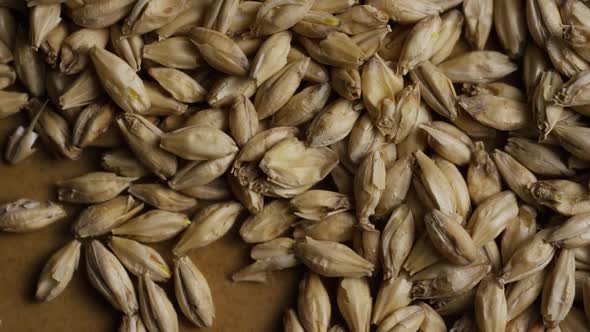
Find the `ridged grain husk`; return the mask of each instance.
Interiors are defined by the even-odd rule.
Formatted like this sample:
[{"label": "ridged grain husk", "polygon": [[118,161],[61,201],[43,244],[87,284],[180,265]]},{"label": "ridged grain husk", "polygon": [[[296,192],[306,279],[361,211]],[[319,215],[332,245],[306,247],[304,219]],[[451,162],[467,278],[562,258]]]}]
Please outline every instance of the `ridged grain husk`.
[{"label": "ridged grain husk", "polygon": [[123,60],[114,54],[95,46],[90,49],[89,53],[97,74],[104,89],[118,106],[128,113],[142,113],[149,109],[151,104],[144,85],[142,81],[132,68]]},{"label": "ridged grain husk", "polygon": [[76,240],[72,240],[71,242],[64,246],[53,254],[46,263],[40,275],[35,295],[35,298],[40,301],[50,301],[62,293],[69,283],[74,273],[78,266],[81,249],[81,243]]},{"label": "ridged grain husk", "polygon": [[193,198],[186,196],[157,183],[152,183],[150,184],[133,184],[129,187],[128,192],[135,197],[143,201],[147,204],[160,209],[175,212],[187,210],[197,205],[197,201]]},{"label": "ridged grain husk", "polygon": [[524,243],[515,251],[510,259],[504,263],[504,266],[499,277],[500,281],[505,284],[517,281],[525,278],[535,273],[544,269],[552,260],[556,250],[552,244],[545,242],[547,237],[550,233],[552,229],[547,229],[539,232],[529,240]]},{"label": "ridged grain husk", "polygon": [[483,279],[478,287],[475,297],[474,303],[476,320],[478,326],[482,332],[487,332],[500,331],[504,330],[508,321],[507,318],[508,314],[505,294],[504,293],[504,285],[492,276],[488,277]]},{"label": "ridged grain husk", "polygon": [[138,311],[139,306],[133,284],[125,269],[113,253],[112,253],[102,244],[98,240],[93,240],[90,244],[85,246],[86,252],[86,267],[91,284],[112,304],[114,308],[128,315],[131,315]]},{"label": "ridged grain husk", "polygon": [[215,315],[215,309],[210,288],[205,277],[192,261],[186,256],[174,260],[174,282],[176,298],[183,313],[193,324],[199,327],[207,327],[212,326]]},{"label": "ridged grain husk", "polygon": [[385,181],[386,171],[384,162],[380,151],[375,151],[364,158],[358,169],[354,179],[354,193],[356,204],[356,213],[360,224],[364,227],[373,228],[369,222],[369,218],[373,215],[385,188]]},{"label": "ridged grain husk", "polygon": [[138,289],[141,315],[144,323],[149,331],[178,331],[178,321],[176,312],[174,307],[168,298],[165,291],[153,281],[150,279],[148,274],[145,274],[139,278]]},{"label": "ridged grain husk", "polygon": [[148,246],[132,240],[120,237],[113,236],[109,242],[109,246],[120,261],[131,273],[138,277],[147,274],[152,280],[161,282],[166,281],[172,276],[172,272],[165,261],[156,250]]},{"label": "ridged grain husk", "polygon": [[140,242],[149,243],[164,241],[174,237],[188,227],[191,222],[185,214],[160,210],[151,210],[136,217],[111,230],[114,235],[127,237]]},{"label": "ridged grain husk", "polygon": [[120,177],[113,173],[105,172],[91,172],[74,178],[57,181],[58,191],[58,198],[62,201],[74,203],[89,204],[104,202],[113,198],[129,187],[132,182],[137,178]]},{"label": "ridged grain husk", "polygon": [[164,133],[157,127],[140,115],[126,113],[117,120],[117,124],[130,148],[135,155],[148,169],[161,178],[165,179],[175,174],[177,169],[177,161],[175,156],[159,147],[160,139]]},{"label": "ridged grain husk", "polygon": [[413,244],[415,235],[415,226],[412,213],[406,205],[401,205],[393,211],[383,231],[381,242],[381,246],[383,262],[383,280],[390,283],[392,278],[397,278],[402,268],[402,266],[409,254]]},{"label": "ridged grain husk", "polygon": [[429,267],[411,277],[414,283],[411,294],[414,299],[433,299],[449,297],[459,295],[468,291],[476,286],[487,274],[490,270],[490,265],[480,263],[464,266],[458,266],[448,263],[439,263]]},{"label": "ridged grain husk", "polygon": [[80,238],[91,237],[106,234],[112,230],[125,222],[140,212],[143,207],[143,203],[138,202],[128,195],[119,196],[102,203],[90,206],[82,211],[72,228],[73,232]]},{"label": "ridged grain husk", "polygon": [[326,241],[318,241],[307,237],[295,244],[295,255],[309,268],[313,271],[321,275],[329,277],[348,277],[357,278],[365,276],[371,276],[375,267],[374,265],[364,259],[347,246],[336,242]]},{"label": "ridged grain husk", "polygon": [[231,201],[212,204],[203,208],[194,215],[190,226],[184,233],[172,251],[177,256],[182,256],[191,250],[205,246],[217,240],[227,233],[236,221],[243,208],[238,202]]},{"label": "ridged grain husk", "polygon": [[330,299],[326,290],[319,276],[313,272],[309,272],[300,282],[298,291],[297,304],[299,321],[306,331],[316,330],[319,331],[327,331],[331,317],[331,308]]},{"label": "ridged grain husk", "polygon": [[575,293],[575,261],[573,249],[561,249],[555,261],[552,271],[548,273],[543,290],[541,306],[541,310],[544,324],[549,327],[555,327],[565,318],[573,304]]}]

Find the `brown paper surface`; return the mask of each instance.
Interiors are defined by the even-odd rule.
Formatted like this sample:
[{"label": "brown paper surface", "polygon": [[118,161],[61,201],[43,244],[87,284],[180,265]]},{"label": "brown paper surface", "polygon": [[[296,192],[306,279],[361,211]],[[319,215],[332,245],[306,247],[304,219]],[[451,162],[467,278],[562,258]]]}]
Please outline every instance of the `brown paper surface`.
[{"label": "brown paper surface", "polygon": [[[67,205],[68,217],[40,231],[22,234],[0,232],[0,331],[18,332],[55,331],[67,332],[71,331],[92,332],[116,331],[122,316],[89,284],[83,257],[71,282],[63,293],[50,302],[42,303],[35,301],[34,296],[38,277],[47,259],[58,249],[72,239],[70,228],[82,206]],[[206,277],[210,285],[216,309],[216,317],[213,328],[198,329],[190,324],[177,306],[171,281],[165,284],[169,296],[176,307],[181,331],[282,331],[282,315],[284,310],[295,305],[298,281],[301,276],[301,269],[293,269],[272,274],[267,284],[233,283],[230,278],[232,273],[250,263],[249,246],[240,239],[238,232],[240,220],[228,234],[220,240],[206,247],[194,251],[189,255]],[[56,201],[55,181],[77,176],[93,170],[100,170],[100,149],[91,148],[84,151],[80,160],[72,161],[53,158],[39,142],[39,150],[35,155],[16,166],[7,165],[3,159],[0,163],[0,202],[12,201],[18,198]],[[18,115],[0,121],[0,145],[3,150],[7,138],[22,120]],[[175,241],[153,246],[171,263],[171,247]]]}]

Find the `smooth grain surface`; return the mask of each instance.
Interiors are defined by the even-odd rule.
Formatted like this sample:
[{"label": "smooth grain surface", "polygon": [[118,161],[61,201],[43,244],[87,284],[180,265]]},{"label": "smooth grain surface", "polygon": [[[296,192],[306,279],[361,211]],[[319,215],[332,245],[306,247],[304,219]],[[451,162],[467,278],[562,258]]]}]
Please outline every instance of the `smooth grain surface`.
[{"label": "smooth grain surface", "polygon": [[[87,278],[83,257],[70,285],[60,296],[48,303],[38,303],[34,298],[37,280],[45,262],[52,254],[71,239],[70,226],[82,206],[68,205],[69,217],[37,232],[25,234],[0,233],[0,331],[22,332],[37,331],[81,331],[88,332],[117,331],[121,317],[90,284]],[[186,320],[178,308],[172,289],[172,282],[168,282],[165,287],[177,309],[181,331],[280,331],[282,313],[286,308],[294,305],[297,289],[296,285],[301,275],[301,269],[279,272],[271,275],[267,284],[233,283],[230,278],[232,273],[250,263],[248,246],[238,236],[239,221],[225,237],[209,246],[194,251],[189,255],[208,280],[216,308],[216,317],[213,328],[197,329]],[[53,158],[39,142],[39,151],[31,158],[16,166],[7,165],[4,161],[0,161],[0,203],[23,197],[39,200],[56,200],[55,181],[80,175],[92,170],[100,169],[100,150],[91,148],[84,151],[80,160],[74,161]],[[18,115],[0,121],[0,146],[4,147],[7,137],[22,120]],[[171,247],[176,240],[154,246],[171,264]]]}]

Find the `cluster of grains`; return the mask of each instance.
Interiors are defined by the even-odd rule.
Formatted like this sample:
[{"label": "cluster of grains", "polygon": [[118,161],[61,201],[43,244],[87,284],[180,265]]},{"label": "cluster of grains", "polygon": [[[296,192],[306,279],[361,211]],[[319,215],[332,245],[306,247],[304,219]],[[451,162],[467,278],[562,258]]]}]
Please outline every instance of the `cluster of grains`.
[{"label": "cluster of grains", "polygon": [[[308,270],[300,282],[296,308],[285,308],[284,331],[471,332],[590,331],[590,120],[590,3],[580,0],[29,0],[0,0],[0,118],[23,112],[31,120],[8,137],[3,158],[16,165],[36,152],[40,144],[60,158],[75,160],[87,149],[101,149],[103,170],[57,182],[58,203],[19,198],[0,206],[0,231],[23,232],[36,231],[67,216],[62,204],[85,204],[72,227],[73,239],[50,257],[39,278],[36,299],[49,302],[67,287],[83,253],[86,273],[93,286],[124,316],[119,331],[178,332],[180,315],[198,327],[215,326],[214,297],[203,274],[187,255],[222,238],[233,226],[251,247],[252,263],[231,275],[235,282],[265,282],[274,271],[296,268]],[[174,240],[173,261],[168,262],[149,244]],[[170,299],[159,283],[174,282],[175,299]],[[333,293],[324,286],[330,277],[338,285]]]}]

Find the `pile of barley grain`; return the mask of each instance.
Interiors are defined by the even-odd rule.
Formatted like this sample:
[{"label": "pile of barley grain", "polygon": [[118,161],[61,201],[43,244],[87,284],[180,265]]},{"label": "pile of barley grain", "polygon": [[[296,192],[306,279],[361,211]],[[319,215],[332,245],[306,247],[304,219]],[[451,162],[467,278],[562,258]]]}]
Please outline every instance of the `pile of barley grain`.
[{"label": "pile of barley grain", "polygon": [[[56,183],[60,202],[87,205],[71,228],[74,239],[50,258],[39,278],[36,298],[47,302],[60,294],[73,276],[84,247],[85,269],[92,284],[124,317],[120,331],[179,331],[174,304],[158,284],[173,279],[177,305],[189,321],[199,327],[215,325],[214,299],[204,276],[186,255],[221,238],[233,227],[239,227],[242,240],[252,244],[253,263],[232,275],[235,282],[265,282],[270,273],[303,264],[309,271],[300,283],[297,310],[285,308],[284,331],[422,332],[457,331],[589,331],[590,307],[590,125],[590,7],[584,0],[365,0],[265,0],[0,0],[0,117],[25,111],[31,124],[17,128],[7,142],[4,159],[14,165],[33,154],[41,144],[61,158],[77,159],[85,148],[104,148],[103,170]],[[38,230],[66,216],[58,203],[19,198],[0,206],[0,231],[26,232]],[[177,238],[172,267],[148,244]],[[324,278],[337,278],[337,294],[327,293]]]}]

